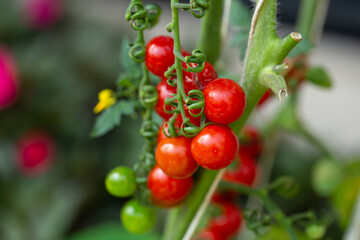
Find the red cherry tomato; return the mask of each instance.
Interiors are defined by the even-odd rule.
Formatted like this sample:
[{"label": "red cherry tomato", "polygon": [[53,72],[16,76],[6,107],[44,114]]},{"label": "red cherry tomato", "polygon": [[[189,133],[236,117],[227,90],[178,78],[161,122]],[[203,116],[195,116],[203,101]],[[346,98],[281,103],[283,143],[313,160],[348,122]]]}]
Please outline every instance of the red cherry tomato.
[{"label": "red cherry tomato", "polygon": [[53,139],[45,132],[37,131],[33,131],[35,132],[30,132],[21,137],[18,143],[17,149],[17,153],[18,163],[21,171],[28,175],[32,175],[33,176],[42,174],[48,170],[53,159],[55,151],[55,144]]},{"label": "red cherry tomato", "polygon": [[156,151],[156,159],[157,163],[162,170],[169,176],[173,178],[186,178],[194,174],[198,166],[192,157],[191,150],[191,145],[192,139],[181,136],[180,137],[163,139],[158,145]]},{"label": "red cherry tomato", "polygon": [[216,79],[210,82],[203,90],[205,102],[205,107],[204,111],[206,116],[210,121],[221,124],[228,124],[233,122],[239,118],[242,114],[245,108],[246,102],[246,98],[242,88],[235,82],[229,79],[221,78],[223,79]]},{"label": "red cherry tomato", "polygon": [[191,152],[193,157],[198,164],[203,167],[209,169],[216,170],[224,168],[228,166],[235,158],[238,151],[239,145],[238,140],[235,134],[228,126],[212,125],[207,125],[193,140],[191,146]]},{"label": "red cherry tomato", "polygon": [[158,97],[158,101],[155,107],[155,110],[159,116],[161,116],[164,120],[168,120],[172,115],[165,112],[164,105],[167,110],[171,110],[171,107],[169,106],[165,106],[165,100],[167,97],[171,97],[171,94],[175,94],[177,90],[176,87],[171,87],[173,86],[168,85],[166,81],[161,81],[157,86]]},{"label": "red cherry tomato", "polygon": [[250,186],[252,185],[256,177],[256,162],[253,156],[246,154],[242,154],[240,151],[240,156],[239,161],[236,167],[234,168],[228,168],[224,176],[224,181],[236,183],[243,184]]},{"label": "red cherry tomato", "polygon": [[162,77],[169,67],[174,64],[175,58],[173,54],[173,50],[174,42],[172,37],[166,36],[157,36],[150,40],[147,45],[146,48],[145,62],[147,67],[149,71],[158,76]]},{"label": "red cherry tomato", "polygon": [[240,138],[240,152],[256,157],[261,153],[262,149],[262,140],[258,131],[255,127],[247,125],[243,128]]},{"label": "red cherry tomato", "polygon": [[207,62],[205,62],[204,69],[202,72],[196,74],[197,80],[200,86],[200,89],[203,89],[206,85],[212,81],[212,80],[217,79],[217,73],[215,69],[211,63]]},{"label": "red cherry tomato", "polygon": [[151,195],[151,199],[154,204],[161,207],[172,207],[180,204],[186,197],[190,191],[193,183],[192,177],[182,179],[178,179],[172,178],[165,174],[159,166],[155,166],[149,174],[148,177],[148,185]]},{"label": "red cherry tomato", "polygon": [[269,89],[268,89],[261,98],[257,104],[258,107],[262,106],[265,103],[273,96],[272,91]]},{"label": "red cherry tomato", "polygon": [[13,56],[10,51],[0,45],[0,109],[8,107],[12,105],[16,100],[18,95],[19,89],[18,79],[17,72],[17,67]]},{"label": "red cherry tomato", "polygon": [[241,210],[234,204],[230,202],[225,202],[223,203],[216,203],[216,205],[220,207],[222,212],[220,215],[210,220],[208,227],[215,233],[221,236],[225,239],[238,232],[241,226],[242,220]]},{"label": "red cherry tomato", "polygon": [[198,240],[227,240],[227,238],[225,238],[219,234],[215,232],[211,229],[205,229],[201,231],[197,234],[197,235],[195,239]]}]

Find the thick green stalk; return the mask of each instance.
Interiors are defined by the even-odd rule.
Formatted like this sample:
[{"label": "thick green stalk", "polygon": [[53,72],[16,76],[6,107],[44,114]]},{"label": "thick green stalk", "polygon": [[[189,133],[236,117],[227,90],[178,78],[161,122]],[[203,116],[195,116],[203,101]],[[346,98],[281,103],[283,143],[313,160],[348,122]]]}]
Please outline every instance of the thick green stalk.
[{"label": "thick green stalk", "polygon": [[314,17],[319,1],[320,0],[302,0],[300,6],[300,10],[298,16],[296,27],[296,30],[302,33],[304,36],[309,37],[311,33],[313,25]]},{"label": "thick green stalk", "polygon": [[323,28],[325,21],[330,0],[301,0],[300,10],[297,19],[296,26],[296,30],[302,33],[306,37],[313,43],[315,44],[319,41]]},{"label": "thick green stalk", "polygon": [[198,43],[198,48],[204,52],[207,57],[207,61],[213,64],[215,63],[219,56],[221,47],[221,32],[222,16],[223,0],[210,0],[211,6],[209,10],[205,15],[202,20],[202,26],[200,32],[200,37]]},{"label": "thick green stalk", "polygon": [[219,171],[204,170],[198,182],[194,187],[191,194],[182,208],[186,207],[184,215],[179,226],[177,226],[178,231],[174,240],[182,240],[185,233],[203,201],[213,181],[216,177]]}]

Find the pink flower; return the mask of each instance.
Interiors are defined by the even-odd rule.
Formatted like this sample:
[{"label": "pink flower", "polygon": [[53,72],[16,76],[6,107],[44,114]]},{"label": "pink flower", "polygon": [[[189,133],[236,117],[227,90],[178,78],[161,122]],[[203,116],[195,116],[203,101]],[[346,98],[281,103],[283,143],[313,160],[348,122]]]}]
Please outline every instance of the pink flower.
[{"label": "pink flower", "polygon": [[0,109],[2,109],[10,106],[14,103],[17,98],[19,89],[17,69],[13,55],[8,50],[1,46],[0,47]]},{"label": "pink flower", "polygon": [[26,21],[28,25],[36,29],[40,29],[45,28],[54,24],[59,20],[62,15],[63,11],[63,7],[62,0],[25,0],[24,8]]}]

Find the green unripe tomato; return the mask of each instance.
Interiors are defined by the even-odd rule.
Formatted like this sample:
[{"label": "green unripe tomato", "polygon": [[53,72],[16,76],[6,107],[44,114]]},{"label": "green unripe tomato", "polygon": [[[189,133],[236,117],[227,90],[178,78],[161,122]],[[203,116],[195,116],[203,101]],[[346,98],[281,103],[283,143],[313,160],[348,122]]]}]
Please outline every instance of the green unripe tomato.
[{"label": "green unripe tomato", "polygon": [[122,223],[125,229],[132,233],[139,234],[145,233],[152,229],[156,222],[156,212],[153,208],[142,205],[135,199],[132,199],[125,203],[121,211],[121,215],[120,215]]},{"label": "green unripe tomato", "polygon": [[306,233],[309,238],[314,239],[322,239],[326,231],[326,229],[324,225],[318,224],[310,224],[306,229]]},{"label": "green unripe tomato", "polygon": [[315,192],[321,196],[325,197],[331,195],[341,182],[343,177],[342,170],[338,163],[333,160],[327,159],[322,159],[318,161],[317,161],[313,168],[312,175],[312,185]]},{"label": "green unripe tomato", "polygon": [[133,170],[129,168],[124,166],[120,166],[115,168],[109,172],[106,178],[105,183],[106,188],[109,193],[114,196],[119,197],[127,197],[131,195],[135,192],[136,187],[135,174]]}]

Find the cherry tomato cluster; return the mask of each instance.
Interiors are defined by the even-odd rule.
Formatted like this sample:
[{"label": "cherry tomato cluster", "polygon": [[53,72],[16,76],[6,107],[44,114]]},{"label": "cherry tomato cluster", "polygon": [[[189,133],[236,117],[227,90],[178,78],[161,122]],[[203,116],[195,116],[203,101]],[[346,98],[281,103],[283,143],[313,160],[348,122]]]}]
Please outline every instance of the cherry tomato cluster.
[{"label": "cherry tomato cluster", "polygon": [[[173,48],[174,42],[172,38],[167,36],[158,36],[147,42],[145,62],[149,71],[161,79],[157,86],[158,100],[155,110],[159,116],[165,120],[159,130],[158,143],[155,154],[157,165],[148,176],[148,183],[153,203],[163,207],[170,207],[178,204],[183,200],[190,190],[193,176],[199,166],[213,170],[218,170],[226,167],[232,163],[238,153],[239,145],[237,137],[227,125],[237,120],[243,113],[246,103],[245,95],[240,85],[230,79],[218,78],[216,70],[210,62],[205,62],[203,71],[197,73],[186,71],[186,64],[182,63],[183,86],[186,94],[195,89],[201,90],[204,96],[204,116],[207,122],[212,122],[213,124],[202,124],[201,109],[189,109],[184,101],[185,116],[189,119],[190,123],[202,129],[194,138],[190,138],[182,136],[170,137],[167,122],[172,116],[171,112],[171,106],[165,104],[167,98],[174,96],[178,93],[178,87],[168,84],[168,79],[164,77],[165,72],[174,64],[175,60]],[[179,133],[183,122],[181,114],[176,117],[174,125]],[[182,56],[190,56],[186,50],[182,50]],[[172,189],[178,189],[173,194],[169,186],[177,186]],[[192,62],[190,66],[196,66]],[[172,80],[176,77],[171,76]]]},{"label": "cherry tomato cluster", "polygon": [[[241,227],[242,222],[243,222],[241,209],[235,204],[238,193],[235,192],[227,191],[222,192],[216,192],[212,198],[212,207],[220,209],[220,214],[211,217],[205,228],[199,231],[196,235],[194,240],[228,240],[233,238],[237,234]],[[243,184],[248,186],[252,186],[257,176],[257,168],[256,159],[262,151],[262,140],[260,135],[256,128],[252,126],[245,126],[240,137],[240,145],[237,159],[229,167],[226,171],[223,180],[237,184]]]}]

